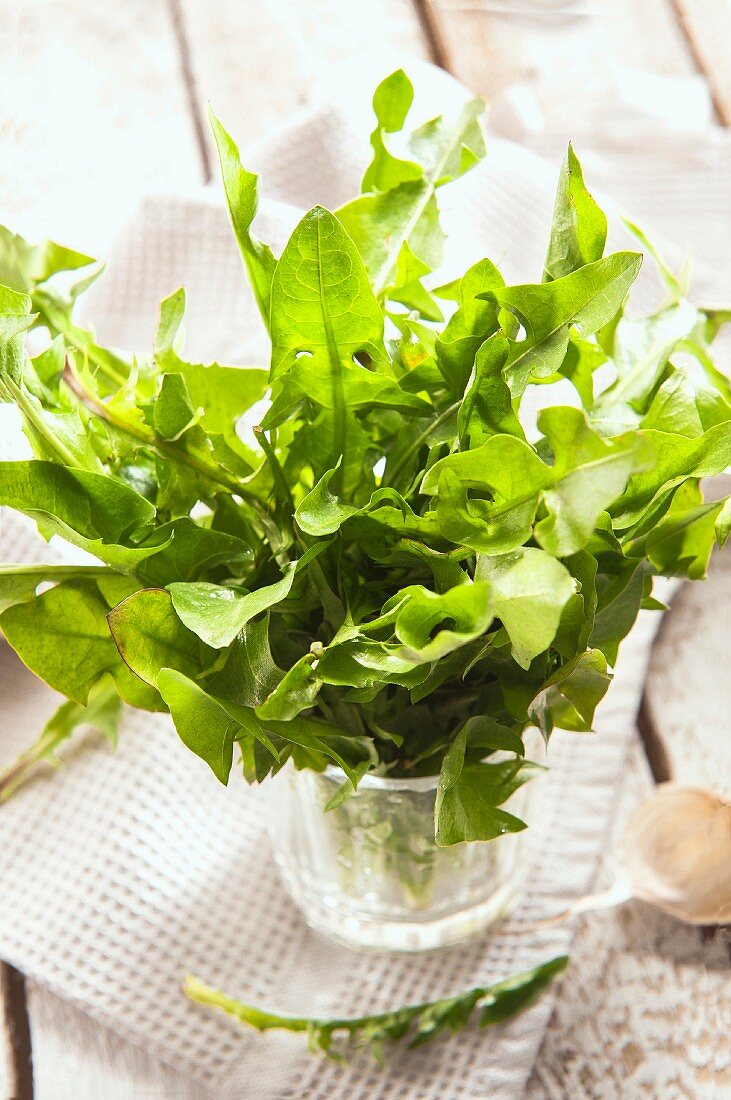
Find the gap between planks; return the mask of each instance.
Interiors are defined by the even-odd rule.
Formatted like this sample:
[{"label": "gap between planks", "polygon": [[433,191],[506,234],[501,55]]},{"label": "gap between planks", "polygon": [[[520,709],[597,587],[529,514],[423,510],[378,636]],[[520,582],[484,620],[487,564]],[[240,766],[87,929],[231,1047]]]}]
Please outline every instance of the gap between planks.
[{"label": "gap between planks", "polygon": [[7,1066],[8,1079],[6,1083],[8,1100],[32,1100],[34,1092],[31,1035],[27,1001],[25,979],[22,974],[9,964],[3,963],[0,967],[0,1020],[4,1025],[6,1034]]},{"label": "gap between planks", "polygon": [[188,106],[205,184],[209,183],[213,177],[212,167],[206,135],[206,127],[201,106],[201,100],[192,59],[192,53],[187,34],[184,14],[179,0],[166,0],[178,52],[181,76],[186,93]]}]

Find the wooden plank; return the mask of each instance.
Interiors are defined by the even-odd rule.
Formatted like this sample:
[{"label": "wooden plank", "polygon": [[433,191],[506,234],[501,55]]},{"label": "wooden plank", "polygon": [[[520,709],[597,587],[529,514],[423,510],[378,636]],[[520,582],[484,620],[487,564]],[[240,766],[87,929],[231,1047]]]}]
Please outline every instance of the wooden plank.
[{"label": "wooden plank", "polygon": [[13,968],[0,963],[0,1096],[22,1100],[29,1100],[33,1093],[33,1080],[31,1046],[25,984],[23,976]]},{"label": "wooden plank", "polygon": [[79,1100],[162,1100],[210,1100],[210,1093],[184,1076],[160,1065],[155,1059],[92,1020],[77,1008],[34,983],[28,982],[28,995],[34,1051],[35,1100],[68,1100],[73,1097]]},{"label": "wooden plank", "polygon": [[728,609],[731,605],[731,552],[725,551],[714,556],[706,583],[686,585],[676,596],[671,613],[664,618],[652,657],[646,695],[646,707],[649,720],[662,746],[670,776],[693,785],[706,786],[731,799],[731,682],[724,666],[728,664]]},{"label": "wooden plank", "polygon": [[177,45],[166,0],[128,0],[122,5],[100,5],[93,0],[39,0],[26,4],[0,0],[0,13],[3,18],[3,63],[0,69],[0,153],[3,169],[0,181],[0,219],[34,235],[55,235],[82,249],[105,248],[144,193],[197,186],[204,176],[189,116]]},{"label": "wooden plank", "polygon": [[[0,0],[4,39],[3,64],[0,74],[0,220],[32,237],[54,236],[82,249],[103,251],[144,193],[198,185],[203,179],[201,156],[190,119],[177,42],[166,0],[127,0],[124,5],[101,6],[93,0],[38,0],[28,5]],[[143,1057],[130,1079],[129,1060],[117,1055],[113,1039],[104,1047],[92,1041],[93,1025],[81,1029],[74,1018],[61,1028],[57,1002],[37,986],[28,999],[32,1026],[28,1035],[21,977],[0,963],[0,1096],[28,1100],[34,1094],[27,1049],[32,1038],[37,1097],[136,1097],[148,1093],[131,1085],[120,1094],[118,1081],[158,1081],[158,1096],[194,1097],[171,1079],[166,1092],[161,1073],[155,1078]]]},{"label": "wooden plank", "polygon": [[731,126],[731,67],[729,63],[729,51],[731,47],[731,4],[726,0],[672,0],[681,24],[684,30],[698,68],[705,76],[710,87],[719,121],[725,126]]},{"label": "wooden plank", "polygon": [[216,3],[201,3],[196,0],[180,0],[197,87],[203,100],[209,100],[242,147],[268,133],[273,127],[286,121],[310,102],[315,87],[330,65],[350,59],[362,66],[372,59],[376,71],[392,54],[395,67],[405,56],[429,58],[429,50],[412,0],[370,0],[367,7],[338,0],[320,0],[314,5],[295,0],[279,0],[272,4],[241,4],[239,0],[220,0]]},{"label": "wooden plank", "polygon": [[[623,1097],[668,1100],[731,1096],[731,1063],[719,1038],[731,991],[728,961],[722,934],[706,939],[697,932],[637,901],[616,910],[588,915],[578,923],[570,950],[570,965],[523,1100],[593,1100]],[[630,756],[598,883],[600,889],[610,885],[616,850],[628,817],[652,789],[653,783],[639,741]],[[693,625],[684,608],[675,616],[676,629]],[[722,670],[716,660],[716,677]]]},{"label": "wooden plank", "polygon": [[439,61],[479,94],[489,99],[511,84],[520,81],[556,83],[556,72],[561,72],[561,93],[573,98],[580,112],[588,91],[595,95],[613,86],[616,64],[668,75],[691,75],[695,70],[690,51],[668,0],[610,0],[592,5],[575,2],[557,3],[540,9],[531,3],[503,3],[484,0],[415,0],[422,8]]}]

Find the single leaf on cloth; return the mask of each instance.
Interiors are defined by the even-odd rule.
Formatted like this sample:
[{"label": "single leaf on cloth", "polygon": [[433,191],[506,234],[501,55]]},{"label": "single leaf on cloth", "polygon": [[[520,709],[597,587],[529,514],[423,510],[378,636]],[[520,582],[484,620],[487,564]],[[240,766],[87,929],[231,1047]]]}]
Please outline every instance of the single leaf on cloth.
[{"label": "single leaf on cloth", "polygon": [[554,640],[566,602],[575,594],[575,584],[567,568],[554,557],[539,548],[525,547],[517,551],[492,557],[478,554],[474,578],[488,583],[495,616],[501,620],[510,637],[513,656],[521,667],[527,669],[534,657],[545,651]]},{"label": "single leaf on cloth", "polygon": [[185,992],[193,1000],[222,1010],[240,1022],[263,1032],[274,1029],[306,1034],[309,1049],[319,1052],[338,1062],[344,1061],[344,1055],[332,1045],[339,1032],[356,1048],[369,1047],[378,1062],[383,1063],[383,1044],[409,1038],[409,1048],[419,1047],[445,1033],[455,1033],[467,1026],[475,1009],[480,1010],[479,1026],[484,1027],[507,1020],[532,1005],[568,964],[567,956],[560,956],[523,973],[515,975],[490,987],[480,987],[434,1001],[408,1006],[369,1016],[338,1018],[316,1018],[287,1016],[267,1011],[234,999],[188,975],[185,982]]},{"label": "single leaf on cloth", "polygon": [[474,357],[474,371],[458,413],[458,426],[461,450],[477,448],[493,435],[511,434],[524,439],[523,429],[513,408],[510,391],[502,374],[509,352],[509,343],[501,333],[494,333],[479,347]]},{"label": "single leaf on cloth", "polygon": [[571,326],[577,326],[583,335],[595,333],[609,323],[618,312],[639,271],[642,258],[638,253],[618,252],[551,282],[540,284],[508,287],[488,292],[488,298],[514,314],[525,329],[525,339],[513,343],[506,371],[506,380],[514,396],[522,395],[529,380],[549,377],[559,369],[567,351]]},{"label": "single leaf on cloth", "polygon": [[467,841],[492,840],[506,833],[522,831],[527,826],[519,818],[498,808],[522,785],[543,769],[520,758],[495,764],[483,763],[465,764],[467,729],[463,728],[455,737],[443,760],[435,804],[435,836],[437,844],[442,847]]},{"label": "single leaf on cloth", "polygon": [[544,281],[553,281],[602,258],[607,232],[607,221],[606,217],[586,188],[580,163],[570,143],[560,171],[549,244],[544,267]]},{"label": "single leaf on cloth", "polygon": [[239,593],[236,589],[207,582],[172,583],[167,586],[176,612],[181,621],[204,642],[215,649],[221,649],[228,646],[250,620],[285,599],[293,586],[296,568],[295,563],[291,563],[278,581],[245,594]]},{"label": "single leaf on cloth", "polygon": [[159,672],[164,668],[171,668],[193,679],[216,661],[217,653],[203,644],[195,633],[185,627],[174,611],[170,594],[162,589],[143,589],[129,596],[112,609],[107,617],[111,633],[121,656],[130,669],[146,683],[156,687]]},{"label": "single leaf on cloth", "polygon": [[607,691],[611,678],[607,671],[607,660],[598,649],[591,649],[557,670],[534,697],[529,708],[529,717],[539,728],[547,740],[554,727],[577,732],[589,732],[591,728],[595,709]]},{"label": "single leaf on cloth", "polygon": [[80,728],[92,727],[116,747],[122,710],[122,705],[113,678],[104,673],[99,681],[90,689],[86,706],[70,699],[63,703],[47,722],[37,740],[4,770],[0,771],[0,804],[6,801],[27,781],[32,778],[39,763],[45,763],[57,768],[60,762],[56,754],[60,745],[72,738]]},{"label": "single leaf on cloth", "polygon": [[238,147],[209,108],[208,117],[218,150],[223,184],[229,213],[236,240],[249,277],[251,286],[265,325],[269,326],[271,285],[276,261],[269,246],[265,245],[252,234],[251,227],[258,208],[258,177],[244,169],[241,163]]},{"label": "single leaf on cloth", "polygon": [[[455,394],[460,396],[464,391],[473,368],[477,351],[483,343],[498,327],[496,304],[478,296],[505,286],[504,280],[497,268],[489,259],[483,259],[471,267],[460,280],[458,291],[458,307],[436,341],[435,352],[439,368]],[[506,358],[508,349],[506,344],[505,351]]]},{"label": "single leaf on cloth", "polygon": [[0,617],[0,627],[10,645],[28,668],[52,687],[79,704],[86,705],[91,690],[103,674],[110,673],[121,697],[132,705],[147,710],[160,710],[164,708],[157,692],[139,679],[122,660],[110,633],[106,619],[110,607],[95,582],[74,580],[59,584],[32,600],[9,608]]}]

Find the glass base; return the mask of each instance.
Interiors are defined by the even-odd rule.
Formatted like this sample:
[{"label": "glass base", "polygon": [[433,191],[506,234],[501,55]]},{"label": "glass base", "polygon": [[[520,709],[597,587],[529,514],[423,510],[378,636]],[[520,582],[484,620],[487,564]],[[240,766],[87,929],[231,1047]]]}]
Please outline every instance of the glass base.
[{"label": "glass base", "polygon": [[521,892],[514,884],[503,886],[487,899],[438,917],[426,912],[421,920],[415,914],[410,918],[391,919],[342,908],[331,899],[303,892],[301,878],[289,883],[285,870],[280,867],[285,883],[295,899],[308,925],[314,930],[349,948],[363,952],[402,953],[427,952],[457,946],[476,936],[511,913],[519,902]]},{"label": "glass base", "polygon": [[[307,769],[299,772],[289,765],[268,784],[270,835],[277,864],[290,894],[312,928],[356,950],[390,952],[430,951],[462,943],[512,911],[522,892],[530,863],[526,833],[518,832],[487,842],[464,843],[440,849],[434,842],[434,808],[438,777],[399,781],[365,775],[357,791],[344,801],[338,799],[344,775],[331,768],[320,774]],[[513,795],[506,807],[523,817],[533,784],[526,785]],[[336,806],[325,811],[336,795]]]}]

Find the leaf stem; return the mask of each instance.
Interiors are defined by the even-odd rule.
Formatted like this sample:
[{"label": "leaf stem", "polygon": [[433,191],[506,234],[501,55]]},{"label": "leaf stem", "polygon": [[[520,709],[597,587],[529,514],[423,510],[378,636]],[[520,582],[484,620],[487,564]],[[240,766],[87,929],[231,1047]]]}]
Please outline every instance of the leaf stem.
[{"label": "leaf stem", "polygon": [[291,521],[295,511],[295,506],[293,498],[277,456],[262,426],[258,425],[252,429],[266,457],[272,472],[274,483],[288,509],[288,517]]},{"label": "leaf stem", "polygon": [[63,379],[69,388],[83,404],[101,418],[126,434],[173,460],[181,463],[201,474],[209,480],[230,492],[250,501],[257,500],[237,478],[230,475],[218,466],[177,446],[173,441],[163,440],[155,432],[146,430],[114,415],[105,403],[86,391],[67,356],[63,374]]},{"label": "leaf stem", "polygon": [[417,453],[423,444],[436,429],[458,410],[462,402],[461,398],[448,407],[417,436],[408,446],[392,470],[388,471],[388,477],[384,474],[382,486],[393,485],[395,479],[402,471],[412,456]]},{"label": "leaf stem", "polygon": [[32,426],[37,433],[43,438],[50,450],[54,452],[63,465],[74,467],[78,465],[78,461],[74,456],[64,445],[58,437],[53,434],[33,406],[28,394],[22,385],[17,384],[7,375],[3,380],[4,386],[23,416]]}]

